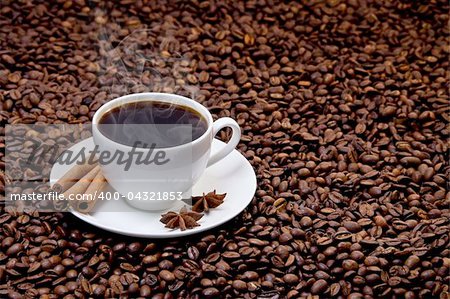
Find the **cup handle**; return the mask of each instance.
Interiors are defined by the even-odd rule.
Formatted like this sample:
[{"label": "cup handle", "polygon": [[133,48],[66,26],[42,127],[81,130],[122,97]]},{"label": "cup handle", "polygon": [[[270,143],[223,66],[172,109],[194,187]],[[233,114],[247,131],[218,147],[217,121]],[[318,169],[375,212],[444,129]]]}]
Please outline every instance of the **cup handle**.
[{"label": "cup handle", "polygon": [[218,152],[211,156],[208,161],[207,167],[208,167],[216,163],[232,152],[240,141],[241,133],[240,127],[234,119],[228,117],[224,117],[217,120],[213,123],[213,139],[217,133],[222,129],[229,126],[232,130],[232,134],[231,138],[224,148],[223,148]]}]

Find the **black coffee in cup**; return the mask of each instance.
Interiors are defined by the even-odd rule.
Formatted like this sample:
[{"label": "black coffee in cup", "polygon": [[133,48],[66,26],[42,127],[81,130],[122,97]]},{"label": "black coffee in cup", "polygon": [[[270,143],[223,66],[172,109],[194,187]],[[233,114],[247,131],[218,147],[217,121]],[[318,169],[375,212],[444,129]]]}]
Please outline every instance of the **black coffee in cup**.
[{"label": "black coffee in cup", "polygon": [[150,100],[127,103],[116,107],[104,113],[100,118],[98,128],[101,133],[108,138],[116,142],[126,145],[146,148],[150,147],[161,148],[176,146],[194,141],[205,133],[208,127],[207,121],[200,113],[189,107],[171,103]]}]

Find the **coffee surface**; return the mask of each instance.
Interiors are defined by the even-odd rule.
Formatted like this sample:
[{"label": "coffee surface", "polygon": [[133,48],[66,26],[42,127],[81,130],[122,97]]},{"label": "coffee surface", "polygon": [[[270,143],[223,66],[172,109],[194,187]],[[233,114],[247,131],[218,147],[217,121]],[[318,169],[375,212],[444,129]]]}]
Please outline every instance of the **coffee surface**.
[{"label": "coffee surface", "polygon": [[100,118],[98,127],[100,132],[110,139],[116,142],[127,145],[147,148],[151,146],[158,148],[171,147],[187,143],[197,139],[207,131],[207,121],[201,114],[189,107],[170,103],[149,100],[123,104],[108,111]]}]

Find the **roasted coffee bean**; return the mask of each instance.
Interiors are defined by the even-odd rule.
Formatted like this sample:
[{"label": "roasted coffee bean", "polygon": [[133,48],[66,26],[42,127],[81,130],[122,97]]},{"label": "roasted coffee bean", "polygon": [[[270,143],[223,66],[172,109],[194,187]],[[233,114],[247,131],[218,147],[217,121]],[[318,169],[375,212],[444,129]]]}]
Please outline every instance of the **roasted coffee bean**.
[{"label": "roasted coffee bean", "polygon": [[67,294],[69,291],[67,287],[63,286],[59,285],[61,286],[57,286],[54,290],[55,294],[59,296],[61,296]]},{"label": "roasted coffee bean", "polygon": [[343,261],[342,265],[344,269],[344,270],[349,271],[353,270],[357,270],[359,266],[357,262],[353,260],[348,259]]},{"label": "roasted coffee bean", "polygon": [[199,256],[199,252],[197,248],[192,246],[188,248],[187,251],[189,258],[193,260],[197,260]]},{"label": "roasted coffee bean", "polygon": [[328,288],[328,284],[324,279],[320,279],[316,281],[315,281],[311,288],[311,293],[314,294],[320,294],[324,293],[327,289]]},{"label": "roasted coffee bean", "polygon": [[210,288],[207,288],[202,291],[202,295],[206,297],[207,298],[212,298],[216,297],[220,295],[220,293],[218,289],[213,287],[208,287]]},{"label": "roasted coffee bean", "polygon": [[135,254],[141,251],[142,249],[142,244],[138,242],[134,242],[130,244],[129,244],[127,249],[130,254]]},{"label": "roasted coffee bean", "polygon": [[147,285],[142,285],[144,286],[141,286],[140,290],[140,294],[142,297],[146,297],[150,296],[151,292],[151,288]]},{"label": "roasted coffee bean", "polygon": [[241,280],[234,280],[232,284],[235,289],[241,291],[247,289],[247,283]]},{"label": "roasted coffee bean", "polygon": [[19,243],[16,243],[12,245],[6,250],[6,254],[9,256],[14,256],[16,255],[23,250],[23,245]]},{"label": "roasted coffee bean", "polygon": [[75,291],[79,286],[77,282],[75,281],[70,281],[65,284],[65,285],[67,289],[68,289],[70,293],[71,292]]},{"label": "roasted coffee bean", "polygon": [[419,257],[415,255],[410,255],[405,262],[405,265],[411,269],[415,268],[415,267],[419,262],[420,264],[420,259]]},{"label": "roasted coffee bean", "polygon": [[298,276],[297,276],[293,274],[287,274],[283,276],[283,280],[288,284],[294,284],[298,282],[299,280]]},{"label": "roasted coffee bean", "polygon": [[361,226],[356,222],[352,221],[346,221],[343,223],[345,228],[351,232],[355,233],[360,231],[361,230]]},{"label": "roasted coffee bean", "polygon": [[166,281],[171,282],[175,280],[175,277],[173,273],[167,270],[162,270],[159,274],[162,279]]},{"label": "roasted coffee bean", "polygon": [[158,255],[153,255],[145,256],[142,261],[143,261],[143,263],[147,265],[149,264],[153,264],[157,263],[160,257],[160,255],[156,254]]},{"label": "roasted coffee bean", "polygon": [[10,291],[7,292],[8,298],[11,299],[19,299],[23,298],[23,295],[21,293],[10,290]]}]

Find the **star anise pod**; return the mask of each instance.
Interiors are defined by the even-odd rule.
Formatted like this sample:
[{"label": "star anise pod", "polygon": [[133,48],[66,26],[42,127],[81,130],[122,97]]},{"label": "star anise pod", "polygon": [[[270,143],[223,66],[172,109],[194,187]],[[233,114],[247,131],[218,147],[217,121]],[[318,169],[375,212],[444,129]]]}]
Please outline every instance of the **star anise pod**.
[{"label": "star anise pod", "polygon": [[200,225],[196,222],[203,217],[203,214],[188,210],[185,206],[178,213],[171,211],[165,214],[161,215],[160,221],[165,224],[165,227],[173,229],[179,228],[183,231]]},{"label": "star anise pod", "polygon": [[212,191],[214,192],[210,192],[205,195],[205,193],[201,196],[192,197],[192,201],[193,205],[192,210],[196,212],[208,212],[210,208],[215,208],[222,204],[224,199],[226,195],[226,193],[222,194],[216,194],[216,190]]}]

